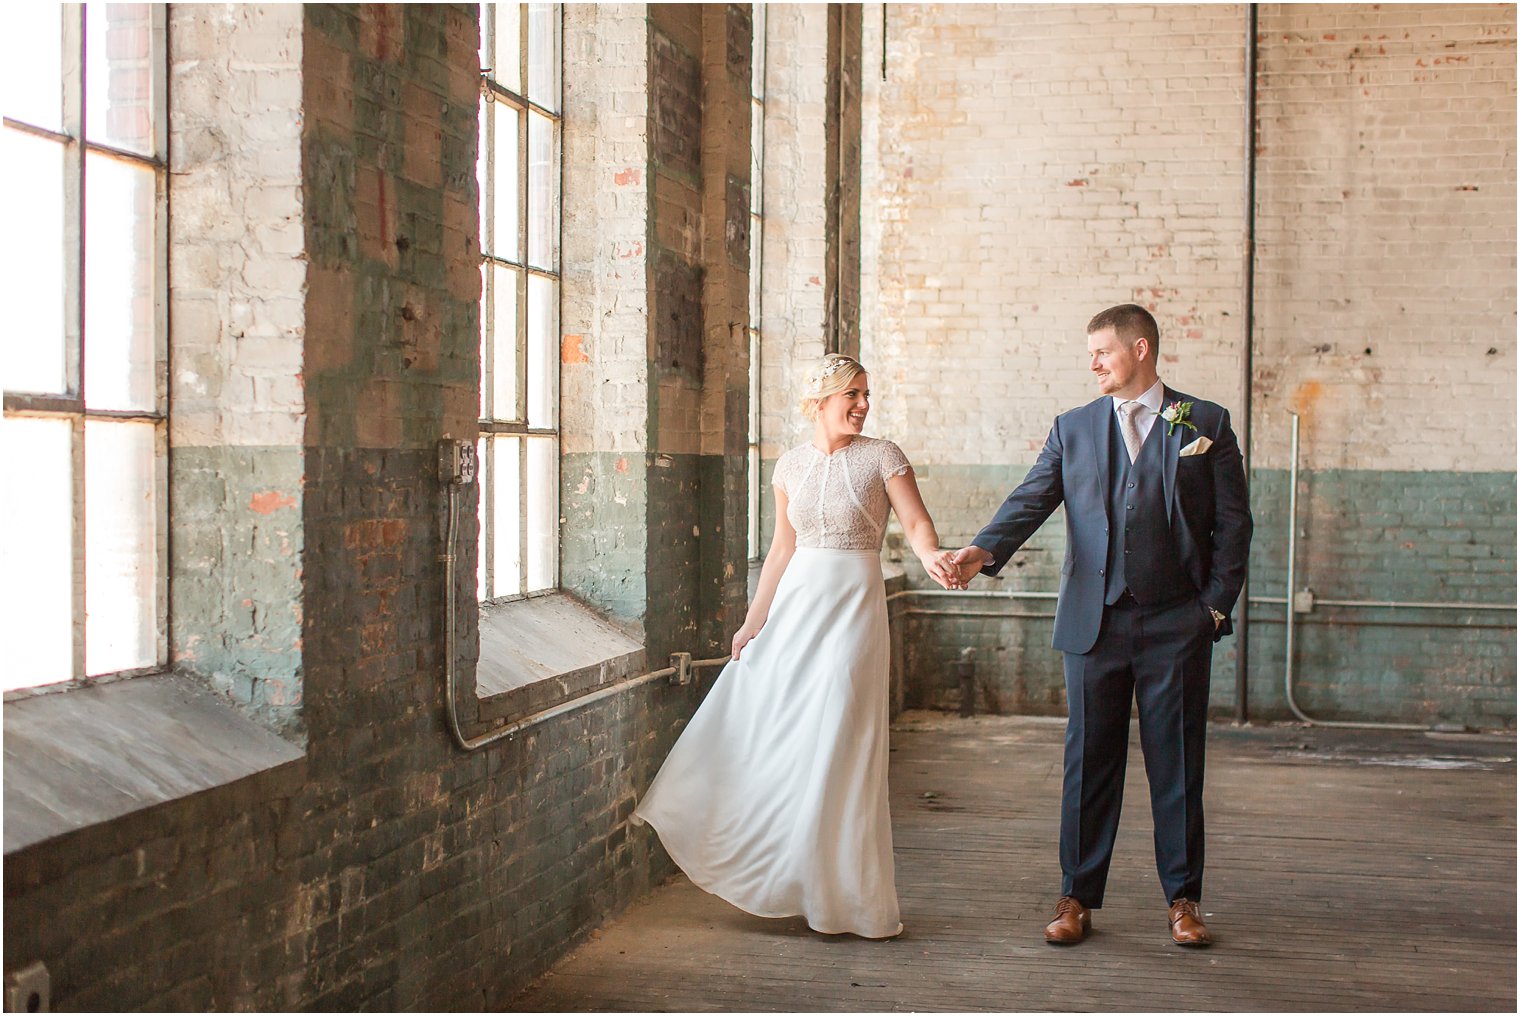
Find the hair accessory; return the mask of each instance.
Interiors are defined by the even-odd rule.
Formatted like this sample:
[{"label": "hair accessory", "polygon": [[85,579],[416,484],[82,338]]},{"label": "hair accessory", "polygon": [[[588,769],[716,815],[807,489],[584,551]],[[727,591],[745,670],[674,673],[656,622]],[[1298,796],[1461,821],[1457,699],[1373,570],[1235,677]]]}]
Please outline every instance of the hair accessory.
[{"label": "hair accessory", "polygon": [[822,369],[820,373],[807,379],[806,388],[807,397],[817,397],[821,395],[824,382],[834,374],[849,364],[856,363],[851,357],[841,354],[830,354],[830,360]]}]

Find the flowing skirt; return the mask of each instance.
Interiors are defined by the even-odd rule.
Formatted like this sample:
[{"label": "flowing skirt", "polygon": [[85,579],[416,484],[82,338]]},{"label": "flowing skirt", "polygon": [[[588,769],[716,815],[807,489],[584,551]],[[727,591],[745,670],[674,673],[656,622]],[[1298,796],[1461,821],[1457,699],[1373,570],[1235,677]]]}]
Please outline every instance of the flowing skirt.
[{"label": "flowing skirt", "polygon": [[798,548],[784,571],[765,627],[723,671],[675,745],[633,817],[654,826],[670,856],[696,885],[757,916],[804,916],[815,931],[884,939],[900,933],[888,799],[889,639],[883,586],[877,552]]}]

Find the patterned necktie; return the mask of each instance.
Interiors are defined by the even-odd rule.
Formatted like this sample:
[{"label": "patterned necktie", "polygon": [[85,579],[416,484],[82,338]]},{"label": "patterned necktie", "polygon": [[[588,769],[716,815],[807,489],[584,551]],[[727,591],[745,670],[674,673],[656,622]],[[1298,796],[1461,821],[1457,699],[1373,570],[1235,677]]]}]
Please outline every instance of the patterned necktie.
[{"label": "patterned necktie", "polygon": [[1141,438],[1137,423],[1137,416],[1143,405],[1137,401],[1124,401],[1118,408],[1121,419],[1121,431],[1125,445],[1132,463],[1137,460],[1141,445]]}]

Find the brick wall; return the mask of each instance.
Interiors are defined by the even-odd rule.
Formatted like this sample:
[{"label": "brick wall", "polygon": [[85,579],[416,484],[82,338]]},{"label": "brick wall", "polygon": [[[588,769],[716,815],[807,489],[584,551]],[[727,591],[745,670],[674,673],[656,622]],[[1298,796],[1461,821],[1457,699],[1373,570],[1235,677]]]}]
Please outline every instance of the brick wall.
[{"label": "brick wall", "polygon": [[[256,170],[217,182],[219,200],[250,222],[223,226],[211,199],[187,204],[178,242],[216,241],[196,264],[208,274],[178,326],[225,354],[242,313],[263,321],[265,295],[293,293],[292,319],[270,325],[280,358],[232,369],[305,394],[285,418],[260,419],[256,447],[227,437],[244,400],[194,402],[178,421],[224,471],[233,506],[274,467],[296,482],[274,505],[289,541],[268,552],[297,578],[285,607],[299,628],[286,639],[302,694],[291,710],[304,737],[303,759],[211,791],[58,837],[6,857],[6,969],[45,960],[57,1009],[497,1010],[576,941],[671,870],[650,829],[629,830],[630,811],[706,686],[645,685],[571,712],[473,755],[456,749],[445,726],[441,543],[444,507],[433,460],[441,436],[474,437],[478,402],[478,235],[475,210],[477,24],[473,5],[309,5],[303,8],[176,8],[183,61],[180,80],[200,80],[192,59],[217,59],[204,73],[268,72],[257,91],[290,95],[266,121],[233,104],[234,124],[213,118],[230,86],[174,96],[187,125],[175,145],[204,145],[205,175],[218,155],[242,167],[266,158],[279,189],[252,208]],[[600,525],[619,553],[599,562],[606,579],[571,588],[606,603],[627,628],[648,628],[647,665],[735,623],[731,574],[743,575],[743,439],[708,432],[701,409],[712,399],[721,421],[744,416],[744,318],[730,331],[722,300],[744,308],[745,254],[703,242],[732,217],[731,176],[747,185],[748,119],[696,117],[701,144],[692,205],[669,209],[636,140],[666,82],[649,72],[644,45],[655,26],[688,40],[708,95],[731,76],[730,110],[746,111],[747,52],[729,55],[730,40],[747,34],[747,8],[597,6],[567,11],[566,152],[595,153],[596,174],[571,170],[565,192],[610,212],[600,232],[566,230],[590,257],[567,256],[566,390],[590,396],[567,413],[567,489],[601,484],[601,500],[566,501],[567,511],[601,512],[567,527],[567,546]],[[724,291],[697,290],[698,345],[717,390],[656,358],[659,293],[632,246],[666,230],[641,209],[692,225],[697,276]],[[295,273],[245,295],[239,255],[293,227]],[[469,604],[474,583],[474,510],[465,504],[457,593]],[[466,609],[460,627],[463,687],[471,687],[477,623]],[[583,582],[596,548],[567,555],[567,581]],[[596,121],[568,126],[606,95],[595,116],[620,122],[595,140]],[[275,131],[285,147],[237,134],[243,129]],[[678,372],[674,407],[654,382]],[[715,166],[723,199],[704,189]],[[241,664],[252,674],[267,672],[251,654]],[[622,73],[596,79],[602,60]]]},{"label": "brick wall", "polygon": [[301,382],[306,324],[301,125],[291,112],[301,101],[302,22],[295,8],[249,6],[196,8],[171,7],[169,24],[172,211],[170,218],[170,441],[173,453],[170,493],[172,654],[178,665],[197,673],[268,725],[298,740],[302,730],[301,580],[305,394]]},{"label": "brick wall", "polygon": [[[866,82],[865,101],[880,119],[863,175],[880,242],[865,262],[868,319],[863,350],[878,398],[873,432],[899,441],[912,459],[946,545],[969,540],[1032,462],[1056,414],[1095,397],[1085,365],[1083,325],[1095,310],[1129,300],[1151,307],[1162,327],[1161,372],[1169,383],[1242,413],[1243,10],[1240,6],[890,5],[885,12],[886,80]],[[1284,595],[1288,409],[1303,415],[1299,583],[1330,599],[1514,603],[1515,56],[1513,8],[1501,5],[1261,6],[1257,322],[1253,344],[1253,595]],[[1514,726],[1514,612],[1321,607],[1307,618],[1296,656],[1298,698],[1319,717]],[[954,692],[948,665],[962,645],[977,645],[988,699],[1061,712],[1060,665],[1043,619],[920,619],[911,620],[909,700],[931,701]],[[1255,718],[1287,718],[1282,682],[1283,607],[1254,604],[1249,703]],[[1053,590],[1064,538],[1058,514],[1005,572],[1002,588]],[[1235,712],[1235,641],[1217,650],[1212,706],[1222,716]],[[868,48],[881,52],[882,7],[863,9]],[[1021,600],[1006,609],[1037,612],[1049,606]]]}]

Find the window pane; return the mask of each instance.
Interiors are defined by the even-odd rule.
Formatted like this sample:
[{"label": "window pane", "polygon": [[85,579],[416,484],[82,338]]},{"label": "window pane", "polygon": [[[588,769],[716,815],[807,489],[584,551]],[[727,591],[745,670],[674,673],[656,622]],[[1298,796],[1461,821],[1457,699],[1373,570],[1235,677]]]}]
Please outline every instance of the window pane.
[{"label": "window pane", "polygon": [[72,571],[71,424],[67,421],[7,417],[0,425],[0,438],[7,475],[25,480],[3,499],[3,534],[0,538],[5,581],[3,620],[0,625],[6,648],[5,666],[0,667],[0,684],[5,690],[71,679],[72,675]]},{"label": "window pane", "polygon": [[753,28],[752,73],[751,92],[756,98],[763,98],[765,93],[765,60],[766,12],[764,3],[752,3]]},{"label": "window pane", "polygon": [[125,409],[153,409],[155,405],[154,364],[155,307],[153,273],[155,178],[151,169],[92,154],[86,157],[85,246],[85,382],[87,403],[94,408]]},{"label": "window pane", "polygon": [[494,120],[492,200],[494,204],[494,232],[491,253],[501,259],[521,261],[519,237],[520,221],[519,127],[520,116],[518,110],[504,101],[495,101],[490,104]]},{"label": "window pane", "polygon": [[157,662],[157,503],[155,427],[150,423],[89,420],[85,425],[86,521],[86,673],[91,676],[153,665]]},{"label": "window pane", "polygon": [[527,441],[528,466],[527,531],[528,557],[528,592],[555,587],[556,582],[556,566],[558,534],[558,438],[532,438]]},{"label": "window pane", "polygon": [[763,150],[764,107],[757,103],[751,103],[751,147],[750,212],[757,215],[761,213],[761,192],[763,180]]},{"label": "window pane", "polygon": [[65,356],[65,276],[63,146],[6,128],[3,132],[3,154],[7,176],[15,193],[25,193],[25,200],[6,201],[7,230],[12,237],[25,237],[25,255],[7,258],[14,293],[27,295],[9,303],[5,334],[4,388],[11,391],[64,392],[67,386]]},{"label": "window pane", "polygon": [[476,166],[478,214],[480,233],[480,242],[482,254],[490,254],[493,248],[492,231],[494,224],[490,217],[491,210],[487,203],[490,142],[489,112],[492,106],[482,96],[478,108],[478,145]]},{"label": "window pane", "polygon": [[556,125],[552,120],[535,112],[529,112],[528,212],[529,216],[529,263],[535,267],[552,271],[557,269],[559,237],[559,165]]},{"label": "window pane", "polygon": [[89,139],[143,154],[153,154],[152,89],[153,50],[149,4],[86,4],[86,131]]},{"label": "window pane", "polygon": [[479,387],[479,418],[484,419],[488,418],[491,393],[489,383],[487,350],[493,334],[490,311],[494,298],[491,282],[492,265],[488,262],[480,265],[482,302],[480,312],[480,347],[481,383]]},{"label": "window pane", "polygon": [[747,534],[748,556],[751,561],[760,557],[760,524],[759,511],[760,501],[757,493],[760,488],[760,467],[758,447],[751,445],[748,450],[748,481],[751,494]]},{"label": "window pane", "polygon": [[760,342],[759,331],[752,329],[748,332],[749,342],[749,406],[748,441],[752,444],[759,442],[760,420],[760,374],[759,370]]},{"label": "window pane", "polygon": [[496,48],[491,78],[513,92],[521,93],[520,62],[521,58],[520,35],[521,3],[498,3],[493,5],[495,9]]},{"label": "window pane", "polygon": [[520,484],[519,437],[495,437],[493,481],[494,515],[494,597],[515,595],[521,592],[520,523]]},{"label": "window pane", "polygon": [[491,385],[493,403],[490,409],[492,419],[512,421],[518,419],[517,402],[518,270],[499,266],[493,266],[493,353]]},{"label": "window pane", "polygon": [[528,281],[528,321],[527,378],[528,425],[534,427],[552,427],[556,426],[558,386],[557,370],[558,358],[558,284],[555,280],[530,274]]},{"label": "window pane", "polygon": [[528,98],[546,108],[555,111],[559,109],[559,49],[558,45],[559,19],[558,4],[529,4]]},{"label": "window pane", "polygon": [[487,565],[489,549],[487,536],[489,532],[487,521],[488,492],[490,480],[486,438],[477,441],[477,480],[478,488],[477,511],[478,537],[477,560],[477,586],[476,597],[477,601],[488,599],[487,579]]},{"label": "window pane", "polygon": [[749,327],[758,328],[761,321],[761,288],[763,269],[761,258],[761,249],[763,220],[757,216],[750,216],[749,256]]},{"label": "window pane", "polygon": [[56,131],[62,131],[62,59],[63,19],[71,8],[49,3],[13,3],[8,5],[5,14],[6,31],[13,43],[7,47],[0,78],[3,89],[3,116]]}]

